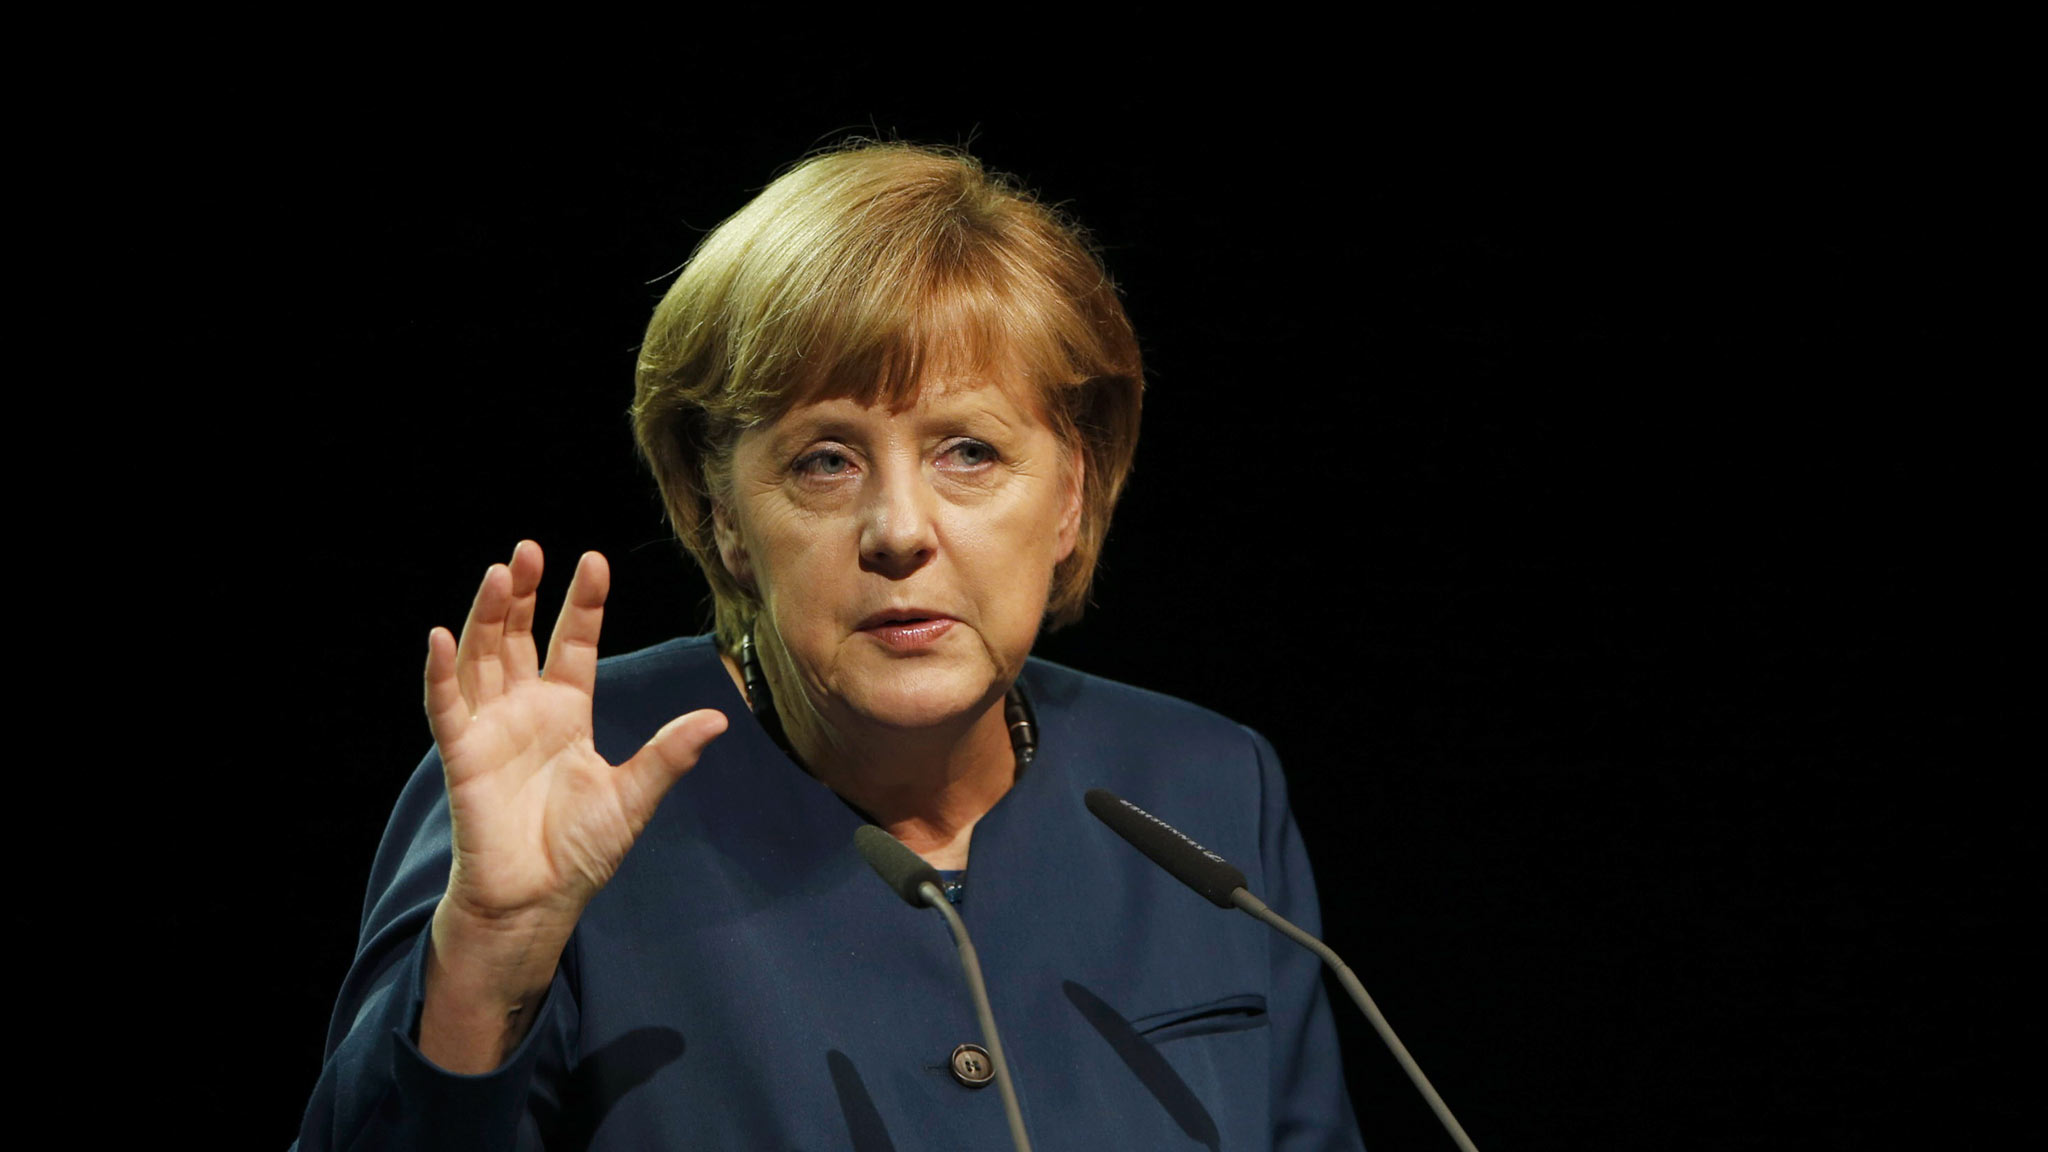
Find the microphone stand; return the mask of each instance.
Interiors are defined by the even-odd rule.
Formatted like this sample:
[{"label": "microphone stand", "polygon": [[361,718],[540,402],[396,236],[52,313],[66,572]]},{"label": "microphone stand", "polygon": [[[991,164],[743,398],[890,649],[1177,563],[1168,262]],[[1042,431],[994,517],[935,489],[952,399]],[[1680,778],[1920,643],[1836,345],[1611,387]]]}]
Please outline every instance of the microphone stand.
[{"label": "microphone stand", "polygon": [[1477,1152],[1475,1146],[1391,1028],[1352,970],[1325,944],[1279,915],[1248,890],[1245,874],[1165,821],[1104,789],[1094,787],[1083,797],[1088,810],[1145,856],[1218,907],[1241,909],[1314,953],[1335,972],[1343,987],[1374,1027],[1461,1152]]},{"label": "microphone stand", "polygon": [[1353,971],[1324,943],[1276,913],[1244,887],[1238,887],[1230,895],[1235,906],[1272,927],[1317,955],[1335,974],[1346,991],[1366,1017],[1462,1152],[1477,1152],[1475,1146],[1393,1030]]},{"label": "microphone stand", "polygon": [[1031,1148],[1008,1067],[998,1035],[992,1009],[976,952],[963,922],[938,886],[927,880],[920,883],[917,890],[926,903],[940,912],[952,933],[966,974],[980,1027],[987,1044],[994,1067],[994,1074],[1003,1103],[1014,1146],[1018,1152],[1030,1152]]},{"label": "microphone stand", "polygon": [[941,912],[955,940],[1000,1094],[1016,1152],[1030,1152],[1030,1145],[1004,1052],[1000,1043],[987,990],[975,950],[965,925],[941,889],[939,874],[932,866],[880,827],[865,824],[854,832],[856,850],[898,896],[913,907],[928,906]]}]

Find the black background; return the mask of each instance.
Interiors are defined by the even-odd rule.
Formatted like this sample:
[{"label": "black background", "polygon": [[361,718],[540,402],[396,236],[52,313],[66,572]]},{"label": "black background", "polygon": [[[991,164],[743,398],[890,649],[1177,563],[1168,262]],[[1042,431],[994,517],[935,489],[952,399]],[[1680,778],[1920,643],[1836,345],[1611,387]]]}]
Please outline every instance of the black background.
[{"label": "black background", "polygon": [[[159,938],[200,941],[196,1003],[244,1002],[185,1103],[202,1122],[260,1145],[287,1143],[319,1069],[328,1012],[352,951],[363,881],[391,801],[428,743],[417,686],[427,627],[460,622],[480,572],[524,535],[549,549],[551,603],[576,551],[599,548],[615,565],[608,652],[702,630],[705,588],[668,538],[625,427],[635,347],[652,306],[698,237],[804,152],[852,133],[969,146],[1092,227],[1148,352],[1145,434],[1087,620],[1040,643],[1048,657],[1212,706],[1265,732],[1282,753],[1323,890],[1329,941],[1348,958],[1482,1148],[1850,1147],[1979,1133],[2002,1114],[1994,1055],[2015,1005],[1976,962],[2019,903],[2010,762],[1989,755],[2004,629],[1999,432],[2009,428],[1987,274],[2004,262],[1971,81],[1912,67],[1840,68],[1798,52],[1783,60],[1618,70],[1418,68],[1393,78],[1327,59],[1241,70],[1124,66],[1056,83],[858,64],[766,71],[694,61],[671,84],[597,92],[532,76],[434,84],[338,71],[198,77],[141,117],[130,159],[153,184],[107,324],[147,334],[153,356],[117,365],[143,440],[121,536],[167,572],[116,614],[151,628],[182,723],[205,733],[198,771],[151,778],[194,894],[156,910]],[[1340,1002],[1348,1069],[1368,1144],[1381,1150],[1449,1146],[1372,1033]]]}]

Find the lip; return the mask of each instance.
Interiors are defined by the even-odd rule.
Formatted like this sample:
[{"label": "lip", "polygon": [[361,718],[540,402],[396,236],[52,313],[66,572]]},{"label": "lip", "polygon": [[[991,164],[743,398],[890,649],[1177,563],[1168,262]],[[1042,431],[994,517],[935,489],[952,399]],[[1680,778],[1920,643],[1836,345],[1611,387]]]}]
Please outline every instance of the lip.
[{"label": "lip", "polygon": [[931,646],[944,636],[959,621],[944,613],[914,607],[886,610],[875,613],[861,621],[857,627],[858,631],[875,639],[891,649],[902,651],[913,651]]}]

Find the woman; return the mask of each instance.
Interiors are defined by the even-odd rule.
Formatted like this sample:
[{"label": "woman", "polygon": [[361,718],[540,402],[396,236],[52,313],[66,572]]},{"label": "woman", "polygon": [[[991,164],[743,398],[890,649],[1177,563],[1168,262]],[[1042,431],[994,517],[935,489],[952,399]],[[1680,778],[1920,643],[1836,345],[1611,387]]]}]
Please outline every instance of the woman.
[{"label": "woman", "polygon": [[852,830],[875,822],[944,871],[977,941],[1033,1138],[1042,1147],[1352,1147],[1357,1143],[1315,960],[1245,919],[1219,916],[1088,817],[1081,795],[1100,785],[1175,819],[1245,869],[1269,903],[1315,931],[1314,892],[1271,749],[1259,736],[1192,706],[1028,659],[1039,626],[1077,619],[1135,443],[1142,374],[1136,343],[1112,285],[1072,227],[964,157],[890,144],[838,151],[799,165],[708,237],[656,311],[642,355],[633,423],[679,536],[713,585],[717,633],[597,662],[608,569],[595,553],[580,559],[543,666],[530,631],[543,555],[529,542],[487,573],[461,636],[430,634],[425,696],[436,747],[402,796],[374,870],[359,955],[341,995],[301,1147],[999,1147],[1008,1141],[1000,1103],[959,1056],[979,1033],[944,927],[903,907],[854,853]]}]

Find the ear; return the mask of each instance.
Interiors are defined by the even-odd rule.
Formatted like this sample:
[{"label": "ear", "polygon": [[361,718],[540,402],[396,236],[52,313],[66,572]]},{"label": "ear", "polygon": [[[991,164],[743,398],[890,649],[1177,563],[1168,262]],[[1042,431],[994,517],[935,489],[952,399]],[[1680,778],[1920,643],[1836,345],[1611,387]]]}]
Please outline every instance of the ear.
[{"label": "ear", "polygon": [[714,501],[712,505],[714,536],[720,559],[726,570],[740,586],[751,591],[754,585],[749,554],[733,518],[723,502]]},{"label": "ear", "polygon": [[1084,507],[1085,479],[1085,466],[1082,454],[1076,451],[1071,454],[1068,466],[1065,500],[1058,529],[1056,564],[1063,562],[1071,555],[1076,545]]}]

